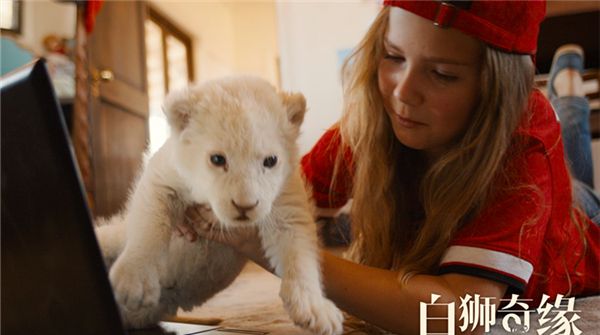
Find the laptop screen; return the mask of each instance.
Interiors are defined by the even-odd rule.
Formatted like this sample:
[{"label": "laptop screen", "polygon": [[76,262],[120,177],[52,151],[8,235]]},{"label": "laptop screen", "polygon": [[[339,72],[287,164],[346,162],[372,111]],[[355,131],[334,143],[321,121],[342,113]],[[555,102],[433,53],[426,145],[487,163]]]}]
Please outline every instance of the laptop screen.
[{"label": "laptop screen", "polygon": [[0,79],[1,101],[1,273],[2,334],[123,334],[121,323],[95,237],[81,182],[63,116],[49,79],[44,60],[38,60]]}]

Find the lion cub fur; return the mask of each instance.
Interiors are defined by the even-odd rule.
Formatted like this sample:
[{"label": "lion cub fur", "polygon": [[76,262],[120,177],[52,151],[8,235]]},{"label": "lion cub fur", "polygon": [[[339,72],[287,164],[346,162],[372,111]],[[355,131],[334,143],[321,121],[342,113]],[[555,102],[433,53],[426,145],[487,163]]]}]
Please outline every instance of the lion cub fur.
[{"label": "lion cub fur", "polygon": [[109,276],[126,325],[130,327],[144,327],[155,323],[166,315],[175,315],[178,308],[189,310],[201,304],[226,287],[238,276],[247,260],[227,246],[205,239],[192,243],[173,234],[174,226],[184,220],[185,208],[195,204],[208,204],[222,229],[252,225],[257,227],[265,254],[281,281],[280,296],[292,320],[298,325],[320,334],[339,334],[342,330],[343,315],[322,291],[316,231],[308,195],[301,178],[297,140],[306,109],[305,98],[300,94],[278,93],[267,81],[253,77],[241,76],[214,80],[170,94],[163,105],[172,133],[162,147],[148,160],[133,188],[125,208],[120,214],[99,221],[96,232],[109,272]]}]

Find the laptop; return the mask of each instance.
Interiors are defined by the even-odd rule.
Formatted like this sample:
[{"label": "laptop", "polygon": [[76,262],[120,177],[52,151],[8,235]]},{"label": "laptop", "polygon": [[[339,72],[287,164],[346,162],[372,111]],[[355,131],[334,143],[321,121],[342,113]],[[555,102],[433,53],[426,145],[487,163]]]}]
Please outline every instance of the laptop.
[{"label": "laptop", "polygon": [[[166,322],[155,328],[127,332],[123,327],[94,232],[91,218],[64,118],[50,81],[44,59],[39,59],[0,78],[1,104],[1,208],[1,334],[94,334],[104,335],[145,334],[226,334],[239,331],[219,327]],[[266,333],[249,331],[248,334]]]}]

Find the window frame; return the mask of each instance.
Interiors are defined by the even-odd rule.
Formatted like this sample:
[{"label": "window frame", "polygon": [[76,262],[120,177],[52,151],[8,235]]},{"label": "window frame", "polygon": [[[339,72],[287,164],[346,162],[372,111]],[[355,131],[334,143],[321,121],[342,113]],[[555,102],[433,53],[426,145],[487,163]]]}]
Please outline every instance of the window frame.
[{"label": "window frame", "polygon": [[[0,33],[6,33],[10,35],[20,35],[22,32],[23,12],[23,8],[24,2],[21,0],[11,0],[13,7],[13,11],[12,24],[15,28],[0,28]],[[6,0],[1,0],[4,1]]]},{"label": "window frame", "polygon": [[193,83],[194,77],[193,44],[190,35],[186,33],[169,20],[166,16],[161,13],[155,8],[149,5],[148,4],[146,19],[151,21],[161,29],[161,36],[163,48],[162,50],[163,54],[162,56],[164,73],[163,72],[164,78],[165,92],[169,92],[169,67],[167,53],[167,37],[169,34],[184,44],[186,49],[187,66],[188,72],[188,80]]}]

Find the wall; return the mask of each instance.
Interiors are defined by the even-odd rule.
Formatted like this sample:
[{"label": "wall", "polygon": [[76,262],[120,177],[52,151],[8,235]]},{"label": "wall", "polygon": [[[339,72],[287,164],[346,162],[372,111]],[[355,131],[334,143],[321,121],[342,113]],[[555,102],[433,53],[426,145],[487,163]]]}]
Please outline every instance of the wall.
[{"label": "wall", "polygon": [[275,85],[279,85],[278,57],[276,15],[275,4],[272,2],[231,2],[230,6],[233,18],[234,26],[235,70],[239,73],[251,74],[260,76],[268,80]]},{"label": "wall", "polygon": [[168,1],[150,1],[151,4],[185,32],[192,37],[195,69],[194,74],[196,81],[213,78],[229,74],[235,66],[234,47],[234,32],[232,15],[228,4],[223,2],[202,2]]},{"label": "wall", "polygon": [[242,73],[254,74],[265,78],[277,85],[277,71],[276,62],[277,56],[275,14],[275,7],[274,2],[216,1],[200,2],[196,1],[174,1],[154,0],[149,2],[170,20],[176,24],[193,38],[194,49],[195,81],[201,81],[227,75]]},{"label": "wall", "polygon": [[72,3],[60,3],[48,0],[37,0],[33,1],[24,1],[22,11],[22,18],[21,35],[15,37],[16,41],[23,47],[37,55],[43,55],[45,52],[42,43],[42,39],[49,34],[54,34],[61,37],[74,38],[76,25],[76,6]]},{"label": "wall", "polygon": [[342,99],[339,53],[355,46],[359,41],[378,12],[379,6],[373,1],[364,1],[360,2],[277,2],[277,21],[279,49],[281,58],[281,80],[283,89],[302,92],[306,96],[309,109],[304,122],[300,142],[301,152],[307,152],[323,132],[337,120],[341,114]]}]

